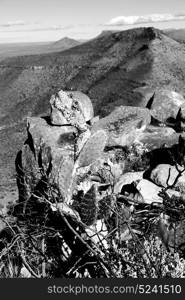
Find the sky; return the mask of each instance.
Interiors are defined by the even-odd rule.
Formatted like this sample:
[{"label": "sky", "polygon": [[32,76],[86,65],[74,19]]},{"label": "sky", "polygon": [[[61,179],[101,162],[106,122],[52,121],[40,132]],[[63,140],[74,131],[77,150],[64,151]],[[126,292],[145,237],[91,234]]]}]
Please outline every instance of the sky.
[{"label": "sky", "polygon": [[55,41],[66,36],[76,39],[87,39],[92,38],[99,34],[102,30],[125,30],[133,27],[148,26],[153,26],[161,29],[168,28],[185,28],[185,0],[0,0],[0,43],[31,42],[36,42]]}]

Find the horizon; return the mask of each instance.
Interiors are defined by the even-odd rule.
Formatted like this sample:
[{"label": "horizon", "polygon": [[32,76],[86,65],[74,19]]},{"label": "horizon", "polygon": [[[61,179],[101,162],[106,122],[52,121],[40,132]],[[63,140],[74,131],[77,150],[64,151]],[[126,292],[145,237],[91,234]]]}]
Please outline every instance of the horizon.
[{"label": "horizon", "polygon": [[93,38],[105,30],[112,30],[121,31],[138,27],[154,27],[162,30],[167,29],[174,29],[185,28],[185,0],[156,0],[155,2],[151,0],[129,0],[109,0],[108,4],[106,0],[94,0],[94,2],[82,0],[75,1],[69,0],[32,0],[31,2],[27,0],[0,0],[0,44],[6,44],[25,43],[52,42],[67,37],[77,40],[83,39],[88,40]]},{"label": "horizon", "polygon": [[66,38],[71,39],[73,39],[77,41],[87,42],[99,36],[102,32],[107,31],[114,32],[112,31],[119,32],[135,29],[144,28],[154,27],[153,28],[163,31],[170,30],[176,30],[180,29],[185,30],[185,27],[179,28],[167,28],[161,29],[154,26],[136,26],[138,27],[133,27],[126,29],[114,30],[116,29],[103,30],[96,35],[88,39],[75,39],[68,36],[63,36],[60,38],[56,40],[37,41],[23,41],[11,42],[13,41],[7,42],[1,42],[0,40],[0,45],[19,45],[17,44],[24,45],[42,44],[41,45],[47,44],[54,43]]}]

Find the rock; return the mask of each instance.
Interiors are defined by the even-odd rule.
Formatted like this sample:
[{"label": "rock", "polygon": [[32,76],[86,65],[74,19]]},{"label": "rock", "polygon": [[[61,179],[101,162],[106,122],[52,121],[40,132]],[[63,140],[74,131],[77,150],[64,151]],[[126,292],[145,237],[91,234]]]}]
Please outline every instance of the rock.
[{"label": "rock", "polygon": [[119,179],[119,181],[115,184],[114,188],[114,192],[115,194],[119,194],[120,193],[123,186],[125,185],[132,184],[130,183],[134,182],[138,180],[141,180],[143,177],[143,173],[145,172],[130,172],[123,174]]},{"label": "rock", "polygon": [[57,94],[52,96],[50,100],[51,108],[51,123],[54,125],[74,125],[75,122],[80,123],[86,122],[91,120],[92,119],[94,115],[93,108],[90,98],[81,92],[77,91],[64,91],[60,90]]},{"label": "rock", "polygon": [[136,138],[146,127],[146,126],[150,124],[151,118],[150,114],[148,109],[137,107],[125,106],[121,106],[116,108],[113,112],[106,117],[101,119],[92,126],[92,133],[100,129],[104,129],[107,133],[108,137],[107,146],[111,147],[114,146],[126,146],[130,145],[134,142]]},{"label": "rock", "polygon": [[72,97],[73,101],[77,101],[79,105],[80,109],[84,116],[85,121],[87,122],[94,118],[94,111],[92,103],[89,97],[85,94],[79,91],[72,91],[68,92],[71,97]]},{"label": "rock", "polygon": [[146,147],[147,149],[151,150],[162,147],[164,144],[168,146],[172,146],[174,144],[178,142],[179,136],[172,128],[168,127],[161,127],[149,125],[145,130],[138,135],[137,140],[139,142],[143,143]]},{"label": "rock", "polygon": [[48,183],[52,189],[52,187],[56,187],[60,195],[60,200],[66,197],[70,177],[73,170],[74,162],[74,136],[77,130],[71,126],[61,126],[63,127],[49,125],[43,118],[28,118],[28,138],[22,149],[17,156],[16,163],[16,168],[18,176],[19,202],[23,201],[25,202],[36,194],[41,195],[43,190],[46,196],[47,192]]},{"label": "rock", "polygon": [[[167,187],[167,182],[168,180],[168,185],[172,185],[177,177],[179,173],[176,168],[175,166],[172,166],[168,164],[160,164],[153,170],[152,170],[150,178],[156,184],[163,187]],[[175,186],[176,187],[183,187],[185,191],[185,172],[183,172],[183,173],[178,180]],[[184,167],[178,166],[178,169],[182,171],[184,170]]]},{"label": "rock", "polygon": [[[163,202],[163,198],[160,196],[159,195],[160,192],[162,192],[162,188],[149,181],[145,179],[142,179],[137,185],[136,187],[140,194],[141,194],[144,203],[150,204],[154,202],[162,203]],[[168,189],[166,192],[170,198],[173,196],[179,197],[180,195],[180,193],[171,189]]]},{"label": "rock", "polygon": [[185,101],[184,97],[180,94],[174,91],[168,90],[164,90],[160,89],[155,92],[154,98],[153,96],[153,101],[149,100],[151,102],[149,107],[151,111],[151,115],[156,119],[161,122],[165,122],[170,118],[176,118],[178,112],[180,107],[182,111],[182,115],[185,116]]},{"label": "rock", "polygon": [[99,130],[88,136],[83,146],[80,150],[81,150],[78,156],[77,162],[76,162],[78,165],[78,167],[85,167],[91,164],[97,160],[102,154],[106,144],[107,140],[107,135],[105,131],[103,130]]},{"label": "rock", "polygon": [[135,93],[139,94],[139,95],[141,99],[142,107],[146,107],[150,99],[151,99],[155,92],[155,89],[147,86],[142,86],[144,87],[140,87],[133,90]]},{"label": "rock", "polygon": [[143,198],[144,203],[150,204],[154,202],[162,203],[163,199],[158,195],[161,190],[161,188],[157,186],[153,183],[145,179],[142,179],[137,185],[136,187],[138,191],[139,191]]},{"label": "rock", "polygon": [[160,135],[162,137],[167,137],[171,136],[170,137],[174,134],[175,134],[175,130],[169,127],[164,126],[164,127],[150,125],[148,126],[147,126],[145,130],[143,132],[141,136],[142,138],[142,136],[147,137],[151,136],[155,138],[155,137]]},{"label": "rock", "polygon": [[54,125],[65,125],[69,124],[69,120],[67,119],[67,115],[65,115],[65,111],[71,110],[72,102],[72,98],[68,96],[69,95],[65,92],[63,92],[62,90],[58,92],[58,94],[52,96],[50,100],[51,109],[51,113],[50,117],[51,119],[51,123]]},{"label": "rock", "polygon": [[90,125],[92,126],[93,125],[100,120],[99,116],[97,116],[93,118],[90,120]]}]

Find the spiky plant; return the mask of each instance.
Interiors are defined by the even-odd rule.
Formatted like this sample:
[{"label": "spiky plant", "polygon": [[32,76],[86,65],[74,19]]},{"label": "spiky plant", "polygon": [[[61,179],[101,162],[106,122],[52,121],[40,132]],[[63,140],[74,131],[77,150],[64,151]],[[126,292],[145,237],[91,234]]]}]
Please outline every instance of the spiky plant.
[{"label": "spiky plant", "polygon": [[89,137],[84,145],[81,150],[75,162],[71,178],[70,179],[70,184],[68,190],[68,194],[66,198],[66,203],[69,205],[71,202],[72,195],[74,183],[76,175],[77,169],[82,167],[86,167],[94,162],[101,156],[106,144],[107,140],[107,135],[105,131],[103,130],[99,130],[93,134]]}]

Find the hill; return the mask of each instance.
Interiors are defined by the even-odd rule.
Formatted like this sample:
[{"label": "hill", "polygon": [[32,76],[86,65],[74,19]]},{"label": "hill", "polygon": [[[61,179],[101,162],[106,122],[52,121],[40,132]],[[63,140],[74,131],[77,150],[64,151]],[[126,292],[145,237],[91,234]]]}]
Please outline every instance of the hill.
[{"label": "hill", "polygon": [[0,44],[0,61],[8,57],[13,57],[25,55],[36,55],[46,53],[51,53],[55,51],[62,51],[78,45],[82,43],[82,42],[71,39],[67,37],[66,37],[54,42],[49,42],[36,43],[38,42],[30,43],[26,43]]},{"label": "hill", "polygon": [[54,50],[59,49],[61,50],[65,50],[76,46],[81,44],[81,42],[67,37],[65,37],[51,44],[51,48]]},{"label": "hill", "polygon": [[101,35],[94,39],[65,51],[46,54],[22,56],[6,59],[0,63],[0,139],[2,142],[0,148],[0,173],[3,186],[11,182],[12,171],[14,167],[15,154],[24,140],[25,134],[25,121],[27,116],[45,115],[49,108],[49,100],[51,95],[60,89],[75,90],[80,90],[88,94],[92,100],[95,111],[95,115],[105,116],[117,106],[122,105],[144,106],[143,97],[136,89],[142,87],[155,89],[159,87],[163,87],[174,90],[185,96],[185,70],[184,66],[185,58],[185,49],[183,45],[172,39],[162,32],[153,28],[138,28],[125,31],[106,34]]}]

